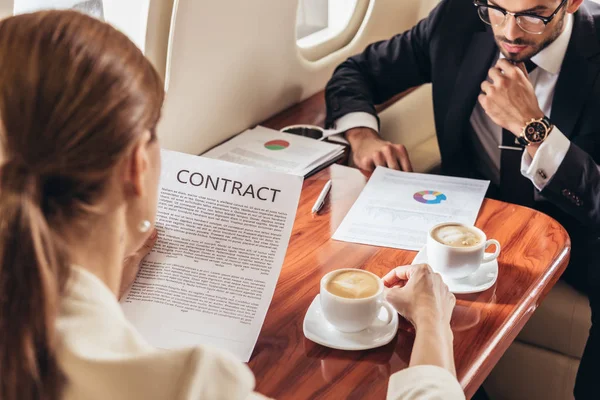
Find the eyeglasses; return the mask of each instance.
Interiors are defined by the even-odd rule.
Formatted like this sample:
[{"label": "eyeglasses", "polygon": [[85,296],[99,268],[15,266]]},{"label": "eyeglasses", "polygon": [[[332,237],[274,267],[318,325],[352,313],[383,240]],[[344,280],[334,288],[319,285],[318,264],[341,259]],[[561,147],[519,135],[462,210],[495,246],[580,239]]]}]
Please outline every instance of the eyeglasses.
[{"label": "eyeglasses", "polygon": [[473,4],[478,10],[479,18],[485,23],[497,27],[503,26],[506,22],[509,14],[514,17],[519,27],[525,32],[533,34],[539,34],[543,33],[547,25],[552,21],[559,11],[567,2],[567,0],[563,0],[557,8],[549,17],[545,17],[528,13],[513,13],[494,5],[490,5],[486,3],[476,0]]}]

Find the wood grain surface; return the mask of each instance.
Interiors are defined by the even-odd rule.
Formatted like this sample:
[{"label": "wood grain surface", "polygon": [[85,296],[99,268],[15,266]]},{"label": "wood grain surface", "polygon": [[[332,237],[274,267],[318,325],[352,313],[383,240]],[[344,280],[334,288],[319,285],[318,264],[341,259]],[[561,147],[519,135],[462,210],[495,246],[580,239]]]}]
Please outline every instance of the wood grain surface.
[{"label": "wood grain surface", "polygon": [[[390,344],[380,348],[356,352],[333,350],[314,343],[304,337],[302,327],[306,310],[319,291],[319,280],[329,271],[342,268],[358,268],[371,271],[380,276],[396,266],[411,263],[416,252],[334,241],[331,237],[367,182],[368,174],[347,167],[333,165],[305,181],[288,250],[270,308],[249,365],[256,377],[258,392],[277,399],[385,399],[389,375],[408,366],[415,332],[409,323],[401,319],[399,332]],[[565,230],[551,218],[531,209],[486,199],[475,224],[502,244],[502,252],[499,258],[499,275],[497,283],[485,292],[472,295],[459,295],[452,322],[457,373],[468,398],[472,396],[566,267],[570,249],[570,240]],[[320,214],[313,216],[310,210],[326,181],[331,178],[333,182],[332,190]]]}]

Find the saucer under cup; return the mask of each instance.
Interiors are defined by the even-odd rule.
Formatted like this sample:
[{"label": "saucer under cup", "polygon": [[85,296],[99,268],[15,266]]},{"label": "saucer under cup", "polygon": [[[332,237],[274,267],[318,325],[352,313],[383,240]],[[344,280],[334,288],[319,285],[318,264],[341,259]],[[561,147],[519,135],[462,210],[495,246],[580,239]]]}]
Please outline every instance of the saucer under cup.
[{"label": "saucer under cup", "polygon": [[393,340],[396,335],[399,325],[399,318],[397,312],[393,311],[391,317],[388,310],[384,308],[380,308],[380,313],[370,326],[360,332],[350,333],[345,333],[340,331],[335,328],[325,319],[321,306],[320,296],[318,293],[313,300],[306,313],[303,324],[303,332],[306,338],[318,344],[335,349],[351,351],[357,351],[375,348],[386,345]]},{"label": "saucer under cup", "polygon": [[[458,279],[454,279],[441,274],[443,280],[448,287],[449,291],[455,294],[470,294],[484,291],[492,287],[497,281],[499,271],[497,259],[493,259],[492,261],[486,263],[482,263],[477,270],[470,275],[466,277]],[[430,264],[427,255],[427,247],[425,246],[418,252],[411,264]]]}]

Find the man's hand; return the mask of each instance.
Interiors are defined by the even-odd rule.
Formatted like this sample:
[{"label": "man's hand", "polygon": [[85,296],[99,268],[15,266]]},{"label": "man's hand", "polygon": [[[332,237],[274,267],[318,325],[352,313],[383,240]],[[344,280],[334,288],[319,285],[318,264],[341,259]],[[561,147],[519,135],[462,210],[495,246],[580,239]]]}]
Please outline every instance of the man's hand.
[{"label": "man's hand", "polygon": [[152,233],[144,243],[140,249],[139,249],[133,254],[125,258],[119,294],[120,299],[127,290],[133,283],[136,277],[143,259],[152,249],[158,238],[158,233],[155,228]]},{"label": "man's hand", "polygon": [[364,170],[372,171],[378,166],[382,166],[397,170],[412,172],[413,170],[406,148],[400,144],[395,144],[381,139],[375,131],[369,128],[355,128],[346,131],[346,138],[350,143],[353,153],[353,160],[357,167]]},{"label": "man's hand", "polygon": [[479,102],[489,117],[498,125],[512,132],[516,136],[520,136],[523,128],[532,118],[538,119],[545,116],[540,108],[532,85],[523,64],[514,65],[505,59],[501,59],[489,71],[489,77],[492,82],[484,81],[481,85],[482,94],[478,97]]}]

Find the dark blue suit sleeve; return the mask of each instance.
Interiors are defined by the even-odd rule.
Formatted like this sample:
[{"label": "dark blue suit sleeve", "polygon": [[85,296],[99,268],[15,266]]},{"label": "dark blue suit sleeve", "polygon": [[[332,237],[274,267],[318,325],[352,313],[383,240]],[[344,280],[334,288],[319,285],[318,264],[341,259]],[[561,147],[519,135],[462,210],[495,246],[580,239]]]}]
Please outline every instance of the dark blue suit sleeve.
[{"label": "dark blue suit sleeve", "polygon": [[443,13],[448,0],[442,0],[429,16],[421,21],[411,29],[388,40],[377,42],[370,45],[360,54],[350,58],[337,67],[325,90],[327,109],[326,126],[331,127],[335,120],[351,112],[367,112],[377,117],[374,105],[382,103],[397,94],[409,88],[426,83],[431,82],[431,59],[429,49],[430,39]]},{"label": "dark blue suit sleeve", "polygon": [[600,225],[600,172],[594,158],[575,143],[571,143],[568,152],[556,173],[542,191],[542,195],[564,211],[574,217],[585,226],[595,231]]}]

